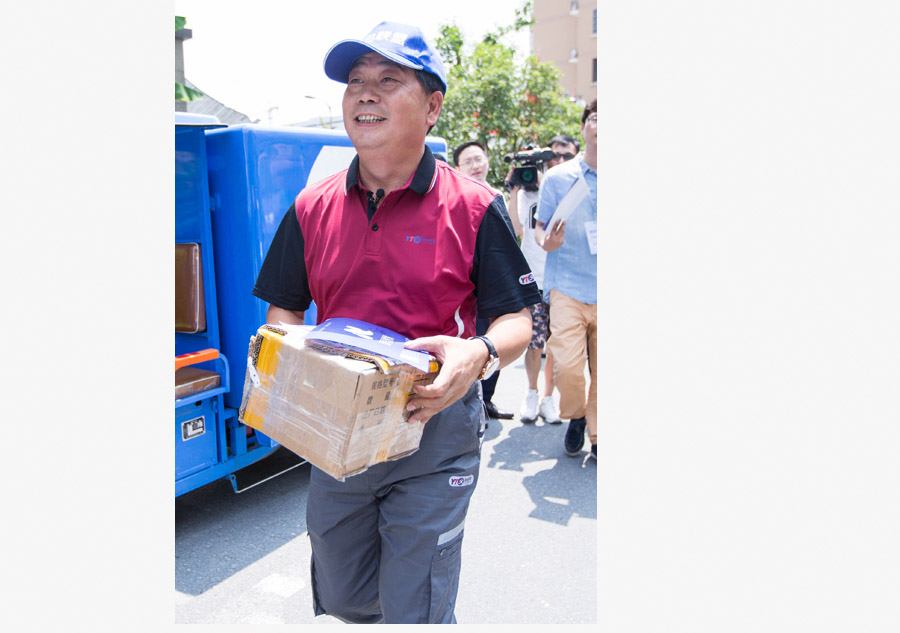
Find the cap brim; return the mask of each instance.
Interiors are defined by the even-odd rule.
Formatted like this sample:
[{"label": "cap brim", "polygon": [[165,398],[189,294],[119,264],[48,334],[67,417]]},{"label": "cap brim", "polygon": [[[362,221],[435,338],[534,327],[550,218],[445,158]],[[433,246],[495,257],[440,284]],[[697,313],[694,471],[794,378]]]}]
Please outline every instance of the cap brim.
[{"label": "cap brim", "polygon": [[344,40],[334,45],[325,56],[324,65],[325,74],[330,78],[341,83],[347,83],[350,69],[356,59],[367,53],[374,52],[403,66],[418,70],[424,69],[422,65],[414,63],[389,51],[380,50],[371,44],[356,40]]}]

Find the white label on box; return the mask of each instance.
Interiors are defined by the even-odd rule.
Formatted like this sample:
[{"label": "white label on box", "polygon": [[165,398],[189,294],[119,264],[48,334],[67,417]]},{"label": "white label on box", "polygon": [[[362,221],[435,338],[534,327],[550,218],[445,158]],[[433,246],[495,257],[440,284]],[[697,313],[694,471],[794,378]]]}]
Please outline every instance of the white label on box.
[{"label": "white label on box", "polygon": [[258,373],[255,368],[252,357],[248,356],[247,362],[248,368],[248,372],[249,376],[255,387],[260,387],[261,383]]}]

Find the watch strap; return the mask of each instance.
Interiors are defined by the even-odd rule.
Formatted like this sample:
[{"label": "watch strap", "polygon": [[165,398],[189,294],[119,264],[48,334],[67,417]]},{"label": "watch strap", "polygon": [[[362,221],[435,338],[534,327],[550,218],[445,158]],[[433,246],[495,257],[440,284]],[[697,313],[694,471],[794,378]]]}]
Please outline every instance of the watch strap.
[{"label": "watch strap", "polygon": [[484,380],[494,373],[499,362],[499,356],[492,342],[486,336],[480,335],[469,337],[469,340],[477,339],[482,341],[488,349],[489,355],[487,360],[482,368],[479,378],[480,380]]}]

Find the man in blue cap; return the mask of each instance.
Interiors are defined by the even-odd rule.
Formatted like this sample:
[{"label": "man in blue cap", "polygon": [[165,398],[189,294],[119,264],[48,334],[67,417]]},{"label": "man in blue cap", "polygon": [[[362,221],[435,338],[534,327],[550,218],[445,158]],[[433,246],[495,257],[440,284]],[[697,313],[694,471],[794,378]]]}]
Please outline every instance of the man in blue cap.
[{"label": "man in blue cap", "polygon": [[[257,280],[253,293],[269,303],[268,323],[302,323],[306,308],[315,300],[319,322],[332,317],[356,318],[392,329],[412,339],[408,346],[435,354],[442,366],[432,385],[418,386],[408,402],[409,422],[426,422],[418,451],[399,460],[376,464],[341,483],[313,467],[306,513],[312,551],[311,572],[315,612],[355,623],[453,623],[461,563],[460,553],[468,504],[478,478],[484,411],[479,380],[519,357],[530,339],[531,321],[527,306],[540,301],[540,294],[514,236],[502,196],[434,158],[424,139],[440,114],[447,85],[441,58],[417,27],[383,21],[362,40],[339,41],[325,56],[325,73],[332,79],[347,84],[343,100],[344,125],[357,153],[348,169],[302,190],[280,224]],[[485,336],[475,336],[475,313],[492,319]]]}]

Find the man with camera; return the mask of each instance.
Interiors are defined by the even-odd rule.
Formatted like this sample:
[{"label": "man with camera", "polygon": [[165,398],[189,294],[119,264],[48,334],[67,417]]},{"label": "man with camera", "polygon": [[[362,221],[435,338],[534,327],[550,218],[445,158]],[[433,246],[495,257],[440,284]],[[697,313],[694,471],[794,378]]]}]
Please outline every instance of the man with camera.
[{"label": "man with camera", "polygon": [[[548,345],[555,362],[554,374],[560,393],[560,415],[571,420],[565,438],[565,449],[568,455],[577,456],[584,445],[584,433],[587,428],[591,444],[590,455],[596,460],[596,378],[597,334],[596,330],[597,276],[597,103],[595,98],[583,111],[581,128],[585,150],[574,159],[547,170],[540,187],[534,240],[547,252],[542,289],[545,301],[549,301],[553,334]],[[586,361],[589,367],[590,385],[586,395],[584,371]]]},{"label": "man with camera", "polygon": [[[521,162],[524,166],[511,169],[507,176],[507,185],[510,190],[509,211],[518,235],[522,238],[521,247],[539,288],[543,289],[543,282],[546,253],[535,241],[534,236],[538,198],[538,190],[544,167],[548,169],[575,157],[580,147],[570,135],[562,134],[553,138],[549,144],[549,149],[518,153],[509,157],[509,162]],[[562,422],[553,394],[555,386],[553,375],[553,355],[547,346],[543,398],[538,393],[538,381],[541,369],[542,357],[550,332],[549,304],[543,301],[529,307],[532,318],[532,336],[524,357],[528,389],[520,408],[520,418],[522,422],[533,423],[540,417],[548,424],[558,424]]]}]

